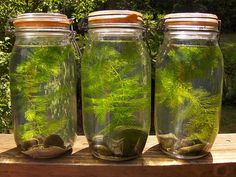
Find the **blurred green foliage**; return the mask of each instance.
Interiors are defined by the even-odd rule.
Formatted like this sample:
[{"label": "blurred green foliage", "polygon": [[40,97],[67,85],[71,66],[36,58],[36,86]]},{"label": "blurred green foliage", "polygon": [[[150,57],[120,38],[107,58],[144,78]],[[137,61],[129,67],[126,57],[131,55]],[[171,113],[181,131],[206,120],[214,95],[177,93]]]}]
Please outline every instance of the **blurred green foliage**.
[{"label": "blurred green foliage", "polygon": [[8,133],[11,127],[11,120],[10,101],[10,93],[9,84],[10,86],[8,71],[9,70],[8,66],[10,55],[9,53],[5,53],[1,51],[0,52],[0,83],[1,81],[0,88],[0,132]]},{"label": "blurred green foliage", "polygon": [[[159,47],[162,42],[163,36],[159,28],[158,23],[163,16],[165,14],[173,12],[205,12],[217,14],[222,21],[222,32],[232,33],[236,31],[236,0],[230,0],[225,1],[219,0],[180,0],[176,1],[170,0],[119,0],[121,1],[113,0],[6,0],[1,2],[0,9],[0,76],[1,80],[0,91],[1,89],[0,98],[0,132],[8,132],[11,127],[9,95],[9,86],[8,63],[14,40],[14,28],[10,20],[19,14],[27,12],[59,12],[65,14],[69,17],[76,17],[80,23],[89,12],[97,10],[114,9],[126,9],[135,10],[143,13],[145,20],[145,24],[147,28],[147,42],[150,54],[154,63],[158,52]],[[234,46],[226,44],[223,49],[225,60],[226,72],[230,71],[230,74],[226,74],[231,83],[235,82],[235,69],[236,58],[235,53],[229,54],[228,51],[235,52]],[[82,31],[78,31],[82,34],[77,37],[79,46],[83,49],[86,40],[86,36]],[[230,86],[231,92],[227,94],[227,100],[232,100],[228,98],[235,94],[236,86]],[[224,87],[227,91],[229,84]],[[231,62],[228,66],[228,61]],[[230,66],[233,70],[229,69]]]},{"label": "blurred green foliage", "polygon": [[226,35],[222,35],[220,42],[221,49],[224,57],[224,66],[225,70],[224,77],[224,88],[223,103],[228,104],[236,104],[236,34],[224,34]]}]

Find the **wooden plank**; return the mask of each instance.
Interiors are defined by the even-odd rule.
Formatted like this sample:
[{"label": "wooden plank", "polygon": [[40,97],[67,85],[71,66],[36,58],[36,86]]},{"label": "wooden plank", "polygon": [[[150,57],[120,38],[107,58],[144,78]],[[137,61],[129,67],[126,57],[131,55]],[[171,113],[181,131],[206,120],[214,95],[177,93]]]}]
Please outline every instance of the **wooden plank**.
[{"label": "wooden plank", "polygon": [[157,140],[155,136],[149,136],[144,152],[142,157],[134,160],[122,162],[111,162],[97,159],[92,156],[89,151],[87,142],[85,136],[78,136],[74,148],[72,155],[69,155],[54,159],[44,160],[36,160],[29,158],[18,152],[15,146],[13,135],[0,134],[0,177],[48,177],[124,177],[201,177],[236,177],[236,134],[219,134],[212,149],[211,154],[203,158],[195,160],[179,160],[168,157],[161,152],[157,144]]}]

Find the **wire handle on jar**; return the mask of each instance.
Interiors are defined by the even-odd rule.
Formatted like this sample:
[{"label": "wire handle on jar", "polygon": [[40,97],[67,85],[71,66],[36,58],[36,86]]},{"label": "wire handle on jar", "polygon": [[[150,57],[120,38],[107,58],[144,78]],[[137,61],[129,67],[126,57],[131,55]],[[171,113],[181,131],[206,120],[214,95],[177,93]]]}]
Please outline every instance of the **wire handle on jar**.
[{"label": "wire handle on jar", "polygon": [[76,52],[80,58],[82,55],[82,53],[77,43],[75,38],[76,34],[76,31],[71,31],[70,36],[71,36],[71,40],[72,44],[76,51]]},{"label": "wire handle on jar", "polygon": [[87,32],[88,30],[88,16],[83,17],[85,18],[80,19],[77,25],[78,26],[78,30],[83,32]]},{"label": "wire handle on jar", "polygon": [[160,18],[157,26],[157,31],[160,32],[167,31],[168,29],[166,27],[164,21],[165,23],[165,18],[161,18],[161,20]]},{"label": "wire handle on jar", "polygon": [[219,42],[220,38],[221,26],[221,20],[218,20],[218,36],[217,37]]},{"label": "wire handle on jar", "polygon": [[[75,39],[77,33],[76,32],[73,27],[72,23],[71,23],[70,27],[71,33],[70,32],[71,42],[72,44],[75,49],[76,52],[79,57],[82,57],[82,53],[76,41],[76,37]],[[75,21],[75,18],[71,18],[71,20],[72,22]]]}]

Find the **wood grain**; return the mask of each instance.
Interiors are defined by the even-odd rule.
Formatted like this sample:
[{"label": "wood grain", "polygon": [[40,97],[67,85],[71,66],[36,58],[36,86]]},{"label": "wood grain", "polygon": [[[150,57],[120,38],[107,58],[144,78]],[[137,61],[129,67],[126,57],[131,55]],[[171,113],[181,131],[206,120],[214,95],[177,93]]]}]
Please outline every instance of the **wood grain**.
[{"label": "wood grain", "polygon": [[0,134],[0,177],[209,177],[236,177],[236,134],[219,134],[217,138],[210,154],[203,158],[195,160],[179,160],[167,157],[160,151],[157,140],[155,136],[149,136],[144,152],[142,157],[134,160],[122,162],[111,162],[97,159],[92,156],[89,151],[87,142],[85,136],[78,136],[71,155],[66,155],[62,157],[48,160],[36,160],[29,158],[18,152],[15,146],[13,135]]}]

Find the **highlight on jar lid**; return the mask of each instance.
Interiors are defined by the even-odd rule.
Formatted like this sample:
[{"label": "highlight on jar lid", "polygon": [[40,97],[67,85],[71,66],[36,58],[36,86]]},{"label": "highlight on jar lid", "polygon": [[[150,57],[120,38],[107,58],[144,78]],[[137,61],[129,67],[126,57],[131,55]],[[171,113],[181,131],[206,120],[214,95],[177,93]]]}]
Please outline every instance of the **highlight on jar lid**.
[{"label": "highlight on jar lid", "polygon": [[101,11],[97,11],[93,12],[88,15],[88,26],[89,28],[106,27],[131,27],[142,28],[143,26],[143,17],[141,13],[135,11],[125,10],[105,10]]},{"label": "highlight on jar lid", "polygon": [[45,27],[52,28],[57,28],[68,29],[70,25],[72,22],[72,20],[68,19],[67,16],[59,13],[23,13],[25,14],[18,15],[13,21],[14,26],[18,28],[47,28]]},{"label": "highlight on jar lid", "polygon": [[219,29],[219,24],[220,22],[217,16],[213,14],[205,13],[174,13],[170,14],[167,14],[164,18],[165,27],[168,29],[183,29],[202,30],[218,31]]}]

